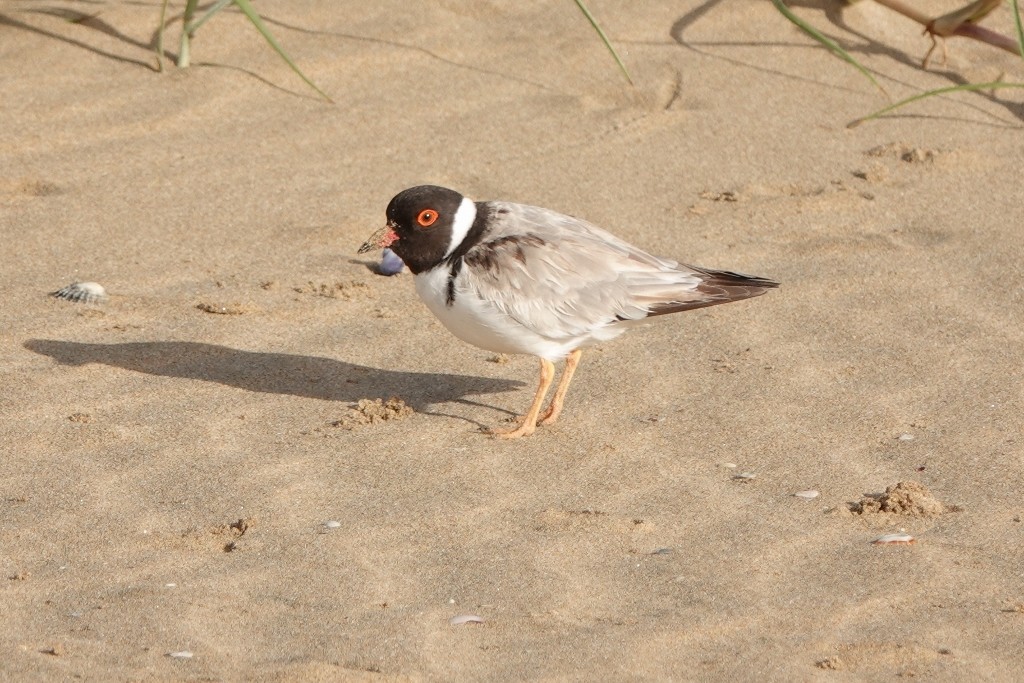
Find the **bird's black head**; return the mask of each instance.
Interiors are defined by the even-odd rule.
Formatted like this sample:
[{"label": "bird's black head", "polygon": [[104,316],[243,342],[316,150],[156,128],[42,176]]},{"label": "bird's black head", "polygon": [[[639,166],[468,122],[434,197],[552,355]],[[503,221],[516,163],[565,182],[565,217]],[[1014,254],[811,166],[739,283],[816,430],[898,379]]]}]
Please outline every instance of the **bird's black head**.
[{"label": "bird's black head", "polygon": [[[414,274],[430,269],[442,261],[453,250],[452,239],[461,240],[465,232],[458,236],[453,229],[465,199],[460,193],[446,188],[430,185],[423,185],[404,190],[391,200],[386,212],[388,226],[396,237],[388,246],[401,258]],[[467,215],[468,220],[472,221],[475,216]]]}]

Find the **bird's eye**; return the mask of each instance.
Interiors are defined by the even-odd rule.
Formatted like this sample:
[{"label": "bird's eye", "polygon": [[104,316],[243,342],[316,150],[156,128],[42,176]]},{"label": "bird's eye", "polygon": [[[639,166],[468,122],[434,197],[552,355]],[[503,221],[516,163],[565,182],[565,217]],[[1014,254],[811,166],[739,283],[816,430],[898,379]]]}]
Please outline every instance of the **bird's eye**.
[{"label": "bird's eye", "polygon": [[416,220],[419,225],[423,227],[428,227],[434,224],[438,217],[438,213],[431,209],[423,209],[418,215]]}]

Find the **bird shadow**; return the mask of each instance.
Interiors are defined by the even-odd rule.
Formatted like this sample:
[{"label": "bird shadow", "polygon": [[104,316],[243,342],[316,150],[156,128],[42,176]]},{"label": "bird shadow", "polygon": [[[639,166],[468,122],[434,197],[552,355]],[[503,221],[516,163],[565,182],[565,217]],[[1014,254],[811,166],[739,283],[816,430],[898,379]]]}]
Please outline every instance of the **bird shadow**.
[{"label": "bird shadow", "polygon": [[216,383],[253,392],[288,395],[331,401],[353,402],[363,399],[399,397],[421,413],[428,404],[453,401],[471,403],[466,396],[519,390],[524,384],[520,381],[461,375],[399,371],[375,368],[322,357],[266,352],[252,352],[199,342],[172,341],[101,344],[43,339],[33,339],[24,343],[24,347],[33,352],[50,357],[62,365],[79,366],[96,363],[156,376],[181,378]]}]

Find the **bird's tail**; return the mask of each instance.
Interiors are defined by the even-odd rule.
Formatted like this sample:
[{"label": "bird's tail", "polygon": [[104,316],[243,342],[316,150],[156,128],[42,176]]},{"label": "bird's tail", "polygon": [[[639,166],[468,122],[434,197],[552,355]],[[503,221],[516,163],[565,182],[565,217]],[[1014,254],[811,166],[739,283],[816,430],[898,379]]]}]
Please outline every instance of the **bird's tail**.
[{"label": "bird's tail", "polygon": [[687,265],[686,267],[696,272],[701,279],[696,291],[702,295],[687,301],[667,302],[655,305],[649,311],[648,315],[653,316],[727,303],[759,296],[770,290],[778,287],[779,283],[771,279],[734,272]]}]

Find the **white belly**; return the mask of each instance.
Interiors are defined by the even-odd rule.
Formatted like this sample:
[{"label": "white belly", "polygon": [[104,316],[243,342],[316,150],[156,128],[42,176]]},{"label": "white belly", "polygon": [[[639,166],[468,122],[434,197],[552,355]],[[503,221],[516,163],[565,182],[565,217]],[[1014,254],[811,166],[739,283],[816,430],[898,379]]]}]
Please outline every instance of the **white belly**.
[{"label": "white belly", "polygon": [[564,358],[567,354],[587,341],[583,339],[556,340],[544,337],[530,330],[505,314],[492,304],[465,290],[459,290],[452,305],[447,304],[449,270],[441,268],[415,275],[415,284],[417,293],[431,311],[449,331],[462,340],[483,349],[500,353],[536,355],[554,361]]}]

